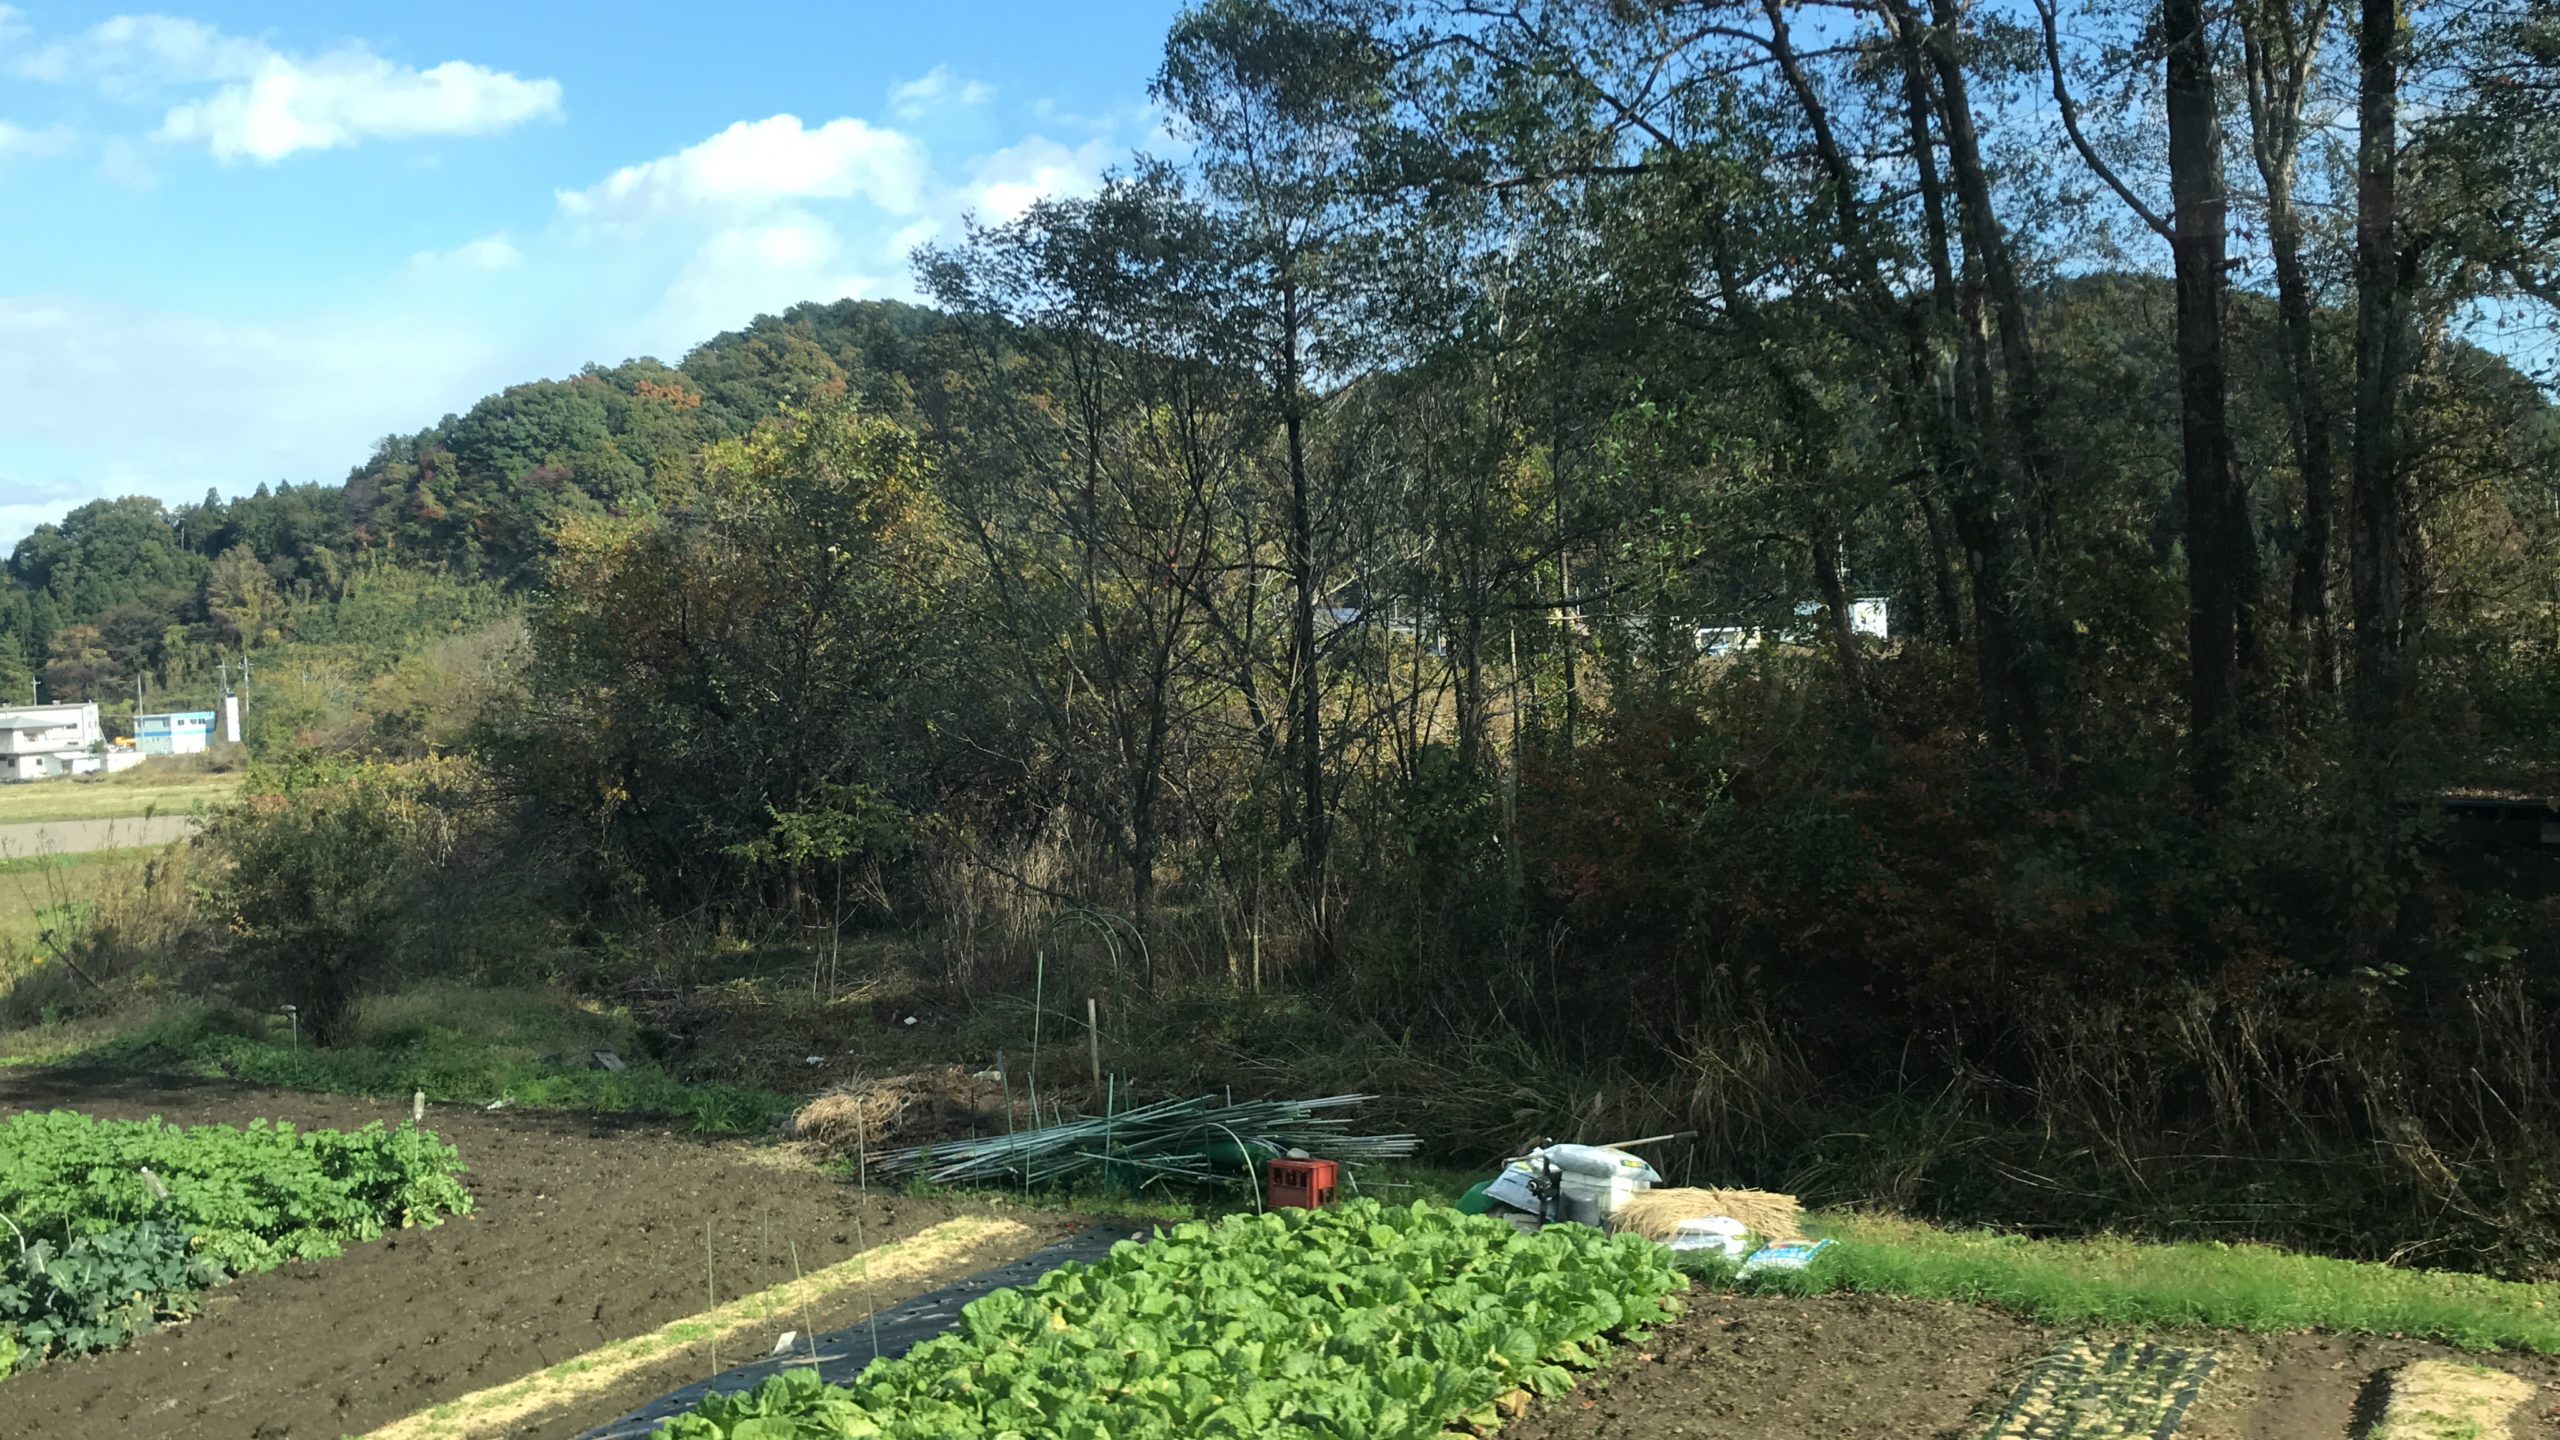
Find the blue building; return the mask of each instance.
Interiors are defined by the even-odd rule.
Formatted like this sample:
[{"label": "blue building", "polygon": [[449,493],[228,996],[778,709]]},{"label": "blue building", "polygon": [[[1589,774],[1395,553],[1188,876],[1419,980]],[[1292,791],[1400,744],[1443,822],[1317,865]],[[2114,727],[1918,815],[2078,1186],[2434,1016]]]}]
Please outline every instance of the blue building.
[{"label": "blue building", "polygon": [[198,753],[207,751],[217,718],[213,712],[174,712],[138,715],[135,721],[136,748],[144,755],[168,755]]}]

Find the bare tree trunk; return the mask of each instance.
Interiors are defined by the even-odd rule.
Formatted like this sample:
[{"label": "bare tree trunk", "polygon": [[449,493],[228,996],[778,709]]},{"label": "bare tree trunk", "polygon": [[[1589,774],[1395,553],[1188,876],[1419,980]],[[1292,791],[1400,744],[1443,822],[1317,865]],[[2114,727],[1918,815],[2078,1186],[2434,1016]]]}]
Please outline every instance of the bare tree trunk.
[{"label": "bare tree trunk", "polygon": [[1933,0],[1936,28],[1926,49],[1938,72],[1947,149],[1955,177],[1960,227],[1969,265],[1977,256],[2007,386],[2006,414],[2023,474],[2017,499],[2025,517],[2031,557],[2039,560],[2051,533],[2052,487],[2060,467],[2044,423],[2047,400],[2029,327],[2023,292],[2004,230],[1999,221],[1969,99],[1969,84],[1957,44],[1963,12],[1956,0]]},{"label": "bare tree trunk", "polygon": [[2312,290],[2302,257],[2302,226],[2294,198],[2303,112],[2311,68],[2329,17],[2329,0],[2309,0],[2297,18],[2294,0],[2257,0],[2239,7],[2254,159],[2266,192],[2267,231],[2278,291],[2278,308],[2288,368],[2287,398],[2292,446],[2303,490],[2300,536],[2294,557],[2289,620],[2304,660],[2301,690],[2311,697],[2329,692],[2337,682],[2335,637],[2330,615],[2335,471],[2329,407],[2318,367]]},{"label": "bare tree trunk", "polygon": [[2189,587],[2189,743],[2196,788],[2209,802],[2221,799],[2228,789],[2238,717],[2234,710],[2252,648],[2250,610],[2254,598],[2255,546],[2228,425],[2228,355],[2223,313],[2226,284],[2227,214],[2212,56],[2202,0],[2164,0],[2167,47],[2166,97]]},{"label": "bare tree trunk", "polygon": [[1305,448],[1305,404],[1301,371],[1299,298],[1294,284],[1284,284],[1282,295],[1283,350],[1280,375],[1290,493],[1288,558],[1293,587],[1292,673],[1296,704],[1294,723],[1302,809],[1302,858],[1305,869],[1306,899],[1317,970],[1329,970],[1335,953],[1327,899],[1328,821],[1323,781],[1322,710],[1315,624],[1319,583],[1314,547],[1313,500]]},{"label": "bare tree trunk", "polygon": [[[1920,178],[1920,216],[1928,225],[1928,271],[1930,275],[1930,308],[1942,332],[1955,337],[1958,314],[1953,239],[1946,223],[1946,182],[1938,173],[1938,144],[1930,135],[1930,92],[1927,63],[1920,52],[1920,21],[1905,0],[1888,0],[1883,16],[1894,35],[1894,49],[1902,61],[1902,112],[1910,129],[1912,167]],[[1920,507],[1920,523],[1928,526],[1928,544],[1938,586],[1938,614],[1951,647],[1964,644],[1964,609],[1956,593],[1956,571],[1948,544],[1946,509],[1927,489],[1916,489],[1912,498]],[[1948,485],[1956,440],[1970,409],[1960,381],[1933,410],[1940,488]]]},{"label": "bare tree trunk", "polygon": [[1961,647],[1965,639],[1965,628],[1946,519],[1939,504],[1926,489],[1914,488],[1914,500],[1922,518],[1931,556],[1938,625],[1945,643],[1951,647]]},{"label": "bare tree trunk", "polygon": [[[1956,37],[1962,14],[1955,0],[1932,0],[1934,25],[1923,28],[1904,0],[1893,0],[1938,80],[1937,99],[1956,202],[1956,228],[1965,252],[1957,300],[1960,394],[1969,386],[1971,480],[1950,505],[1972,574],[1977,662],[1985,699],[1985,726],[1997,740],[2017,742],[2039,764],[2049,750],[2039,688],[2022,673],[2023,648],[2045,629],[2030,570],[2040,552],[2051,500],[2045,489],[2055,468],[2044,435],[2042,388],[2020,290],[1993,202]],[[2004,507],[1990,433],[2004,415],[2020,473]],[[2001,513],[2011,507],[2025,515],[2026,564],[2022,566]],[[1993,377],[1990,334],[1995,328],[2009,390],[2005,412]],[[2031,622],[2021,637],[2020,606]]]},{"label": "bare tree trunk", "polygon": [[2399,493],[2400,399],[2408,342],[2397,229],[2397,120],[2402,13],[2400,0],[2361,0],[2358,48],[2360,87],[2358,112],[2356,405],[2353,450],[2352,582],[2355,626],[2357,714],[2370,744],[2386,741],[2403,704],[2402,516]]},{"label": "bare tree trunk", "polygon": [[1840,563],[1840,536],[1838,528],[1825,517],[1818,519],[1810,550],[1818,588],[1829,615],[1830,628],[1841,669],[1843,684],[1857,713],[1862,717],[1869,717],[1870,707],[1863,656],[1855,626],[1851,599],[1844,584]]}]

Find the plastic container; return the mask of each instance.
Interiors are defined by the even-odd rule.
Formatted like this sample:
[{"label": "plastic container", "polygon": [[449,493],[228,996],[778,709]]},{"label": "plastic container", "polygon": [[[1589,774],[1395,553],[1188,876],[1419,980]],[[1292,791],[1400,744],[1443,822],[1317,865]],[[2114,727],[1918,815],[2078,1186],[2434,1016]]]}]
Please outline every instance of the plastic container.
[{"label": "plastic container", "polygon": [[1649,1167],[1643,1175],[1621,1171],[1604,1177],[1567,1172],[1559,1177],[1559,1208],[1564,1219],[1592,1226],[1601,1225],[1630,1197],[1652,1187]]},{"label": "plastic container", "polygon": [[1661,1178],[1644,1159],[1624,1151],[1606,1147],[1572,1144],[1559,1144],[1545,1147],[1533,1152],[1531,1158],[1543,1160],[1566,1175],[1600,1179],[1622,1176],[1637,1177],[1648,1185],[1658,1183]]},{"label": "plastic container", "polygon": [[1336,1199],[1337,1162],[1317,1159],[1297,1160],[1273,1159],[1266,1166],[1265,1208],[1321,1209]]},{"label": "plastic container", "polygon": [[1736,1261],[1745,1258],[1750,1250],[1750,1238],[1743,1223],[1731,1217],[1711,1216],[1682,1221],[1668,1243],[1668,1248],[1675,1252],[1699,1252],[1717,1254]]}]

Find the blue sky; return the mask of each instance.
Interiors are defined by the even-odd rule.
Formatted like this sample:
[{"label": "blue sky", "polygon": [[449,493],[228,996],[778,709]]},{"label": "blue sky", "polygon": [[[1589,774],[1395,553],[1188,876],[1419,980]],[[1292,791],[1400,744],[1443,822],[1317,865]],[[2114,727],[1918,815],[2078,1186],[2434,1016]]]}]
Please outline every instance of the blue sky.
[{"label": "blue sky", "polygon": [[166,13],[23,1],[0,5],[0,443],[0,546],[89,497],[140,492],[178,501],[278,480],[339,480],[381,434],[417,429],[505,384],[645,353],[673,361],[694,343],[802,299],[912,295],[907,250],[956,231],[964,213],[1001,219],[1043,194],[1074,192],[1161,135],[1145,89],[1179,0],[943,4],[687,4],[441,0],[438,5],[208,4]]}]

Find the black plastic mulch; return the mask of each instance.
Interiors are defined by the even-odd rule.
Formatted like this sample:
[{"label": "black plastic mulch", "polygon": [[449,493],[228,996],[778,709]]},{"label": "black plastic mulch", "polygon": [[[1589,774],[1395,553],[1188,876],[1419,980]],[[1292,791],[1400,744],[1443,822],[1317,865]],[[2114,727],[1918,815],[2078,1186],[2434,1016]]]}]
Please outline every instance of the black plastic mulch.
[{"label": "black plastic mulch", "polygon": [[[817,1374],[829,1383],[847,1385],[876,1358],[900,1356],[921,1343],[956,1327],[962,1306],[996,1289],[1025,1287],[1066,1262],[1098,1262],[1119,1240],[1146,1240],[1147,1233],[1123,1224],[1091,1227],[1007,1265],[976,1274],[887,1311],[849,1327],[815,1337]],[[585,1432],[578,1440],[644,1440],[670,1419],[689,1410],[710,1394],[748,1391],[786,1369],[811,1367],[812,1342],[801,1336],[788,1353],[742,1366],[670,1393],[610,1423]]]}]

